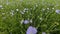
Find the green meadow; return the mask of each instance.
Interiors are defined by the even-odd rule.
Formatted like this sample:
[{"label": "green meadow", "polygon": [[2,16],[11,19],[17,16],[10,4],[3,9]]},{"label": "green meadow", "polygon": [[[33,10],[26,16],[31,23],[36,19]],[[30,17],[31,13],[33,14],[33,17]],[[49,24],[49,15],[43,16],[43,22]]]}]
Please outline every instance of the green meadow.
[{"label": "green meadow", "polygon": [[[46,34],[60,34],[60,13],[56,13],[56,10],[60,10],[60,0],[0,0],[0,34],[26,34],[27,29],[29,26],[33,26],[36,27],[38,32],[36,33],[38,34],[42,34],[42,32],[46,32]],[[27,24],[25,24],[24,25],[23,20],[30,20],[32,21]]]}]

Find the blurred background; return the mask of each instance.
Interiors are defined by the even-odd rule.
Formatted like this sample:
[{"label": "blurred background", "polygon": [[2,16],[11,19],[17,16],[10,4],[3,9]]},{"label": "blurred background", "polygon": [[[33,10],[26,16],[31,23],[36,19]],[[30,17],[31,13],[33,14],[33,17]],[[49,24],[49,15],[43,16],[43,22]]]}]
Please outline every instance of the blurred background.
[{"label": "blurred background", "polygon": [[[29,26],[33,26],[36,27],[38,32],[36,33],[39,34],[60,34],[60,0],[0,0],[0,34],[26,34],[26,31]],[[26,20],[30,23],[26,24],[27,23],[24,24],[25,19]],[[43,32],[45,33],[42,33]]]}]

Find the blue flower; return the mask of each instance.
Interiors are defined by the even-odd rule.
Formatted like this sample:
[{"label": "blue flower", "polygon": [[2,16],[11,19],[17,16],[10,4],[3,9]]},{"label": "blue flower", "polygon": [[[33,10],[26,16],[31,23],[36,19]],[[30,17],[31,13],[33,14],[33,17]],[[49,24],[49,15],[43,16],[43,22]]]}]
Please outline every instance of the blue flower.
[{"label": "blue flower", "polygon": [[35,27],[29,26],[29,27],[26,32],[26,34],[36,34],[37,33],[37,29]]},{"label": "blue flower", "polygon": [[56,10],[56,13],[59,14],[60,14],[60,10]]},{"label": "blue flower", "polygon": [[28,24],[29,22],[29,20],[24,20],[24,24]]},{"label": "blue flower", "polygon": [[46,34],[46,32],[42,32],[42,34]]}]

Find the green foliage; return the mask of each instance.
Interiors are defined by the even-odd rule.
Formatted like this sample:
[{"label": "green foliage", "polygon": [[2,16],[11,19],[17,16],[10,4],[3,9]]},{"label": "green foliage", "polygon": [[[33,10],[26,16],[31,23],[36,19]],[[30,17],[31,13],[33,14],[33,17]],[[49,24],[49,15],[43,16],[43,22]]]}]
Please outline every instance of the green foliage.
[{"label": "green foliage", "polygon": [[[60,33],[60,14],[57,14],[55,11],[58,9],[60,9],[59,0],[0,0],[0,5],[2,5],[2,9],[0,6],[0,34],[11,34],[9,33],[16,34],[25,34],[28,27],[31,25],[37,28],[38,32],[37,34],[40,34],[42,32],[46,32],[52,34],[57,33],[55,34],[60,34],[59,31]],[[31,20],[32,18],[32,23],[26,24],[21,24],[21,21],[24,20],[26,20],[24,19]],[[23,11],[25,8],[29,10],[26,10],[26,12]],[[24,14],[21,13],[24,12]],[[13,15],[12,13],[13,10]],[[18,9],[18,10],[17,11],[17,9]]]}]

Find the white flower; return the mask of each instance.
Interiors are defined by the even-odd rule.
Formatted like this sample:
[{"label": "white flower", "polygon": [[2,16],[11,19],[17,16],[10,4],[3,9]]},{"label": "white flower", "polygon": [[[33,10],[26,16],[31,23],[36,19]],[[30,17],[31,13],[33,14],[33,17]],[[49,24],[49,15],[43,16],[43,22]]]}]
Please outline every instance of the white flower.
[{"label": "white flower", "polygon": [[38,7],[37,3],[36,6],[37,7]]},{"label": "white flower", "polygon": [[32,19],[30,21],[32,24]]},{"label": "white flower", "polygon": [[9,5],[9,2],[6,2],[6,5]]},{"label": "white flower", "polygon": [[54,9],[53,7],[52,9]]},{"label": "white flower", "polygon": [[5,13],[2,13],[2,15],[5,15]]},{"label": "white flower", "polygon": [[50,9],[48,8],[47,8],[48,10]]},{"label": "white flower", "polygon": [[28,10],[28,8],[24,8],[23,12],[27,12]]},{"label": "white flower", "polygon": [[23,9],[26,10],[28,10],[28,8]]},{"label": "white flower", "polygon": [[56,13],[59,14],[60,14],[60,10],[56,10]]},{"label": "white flower", "polygon": [[24,20],[21,20],[20,23],[23,24]]},{"label": "white flower", "polygon": [[10,13],[11,15],[12,17],[14,15],[14,11],[12,9]]},{"label": "white flower", "polygon": [[16,9],[16,11],[19,11],[19,9]]},{"label": "white flower", "polygon": [[22,11],[19,13],[24,14],[24,12]]},{"label": "white flower", "polygon": [[46,9],[43,8],[42,10],[44,11]]},{"label": "white flower", "polygon": [[41,18],[40,16],[40,20],[43,20],[42,16]]},{"label": "white flower", "polygon": [[0,5],[0,8],[2,8],[2,5]]}]

